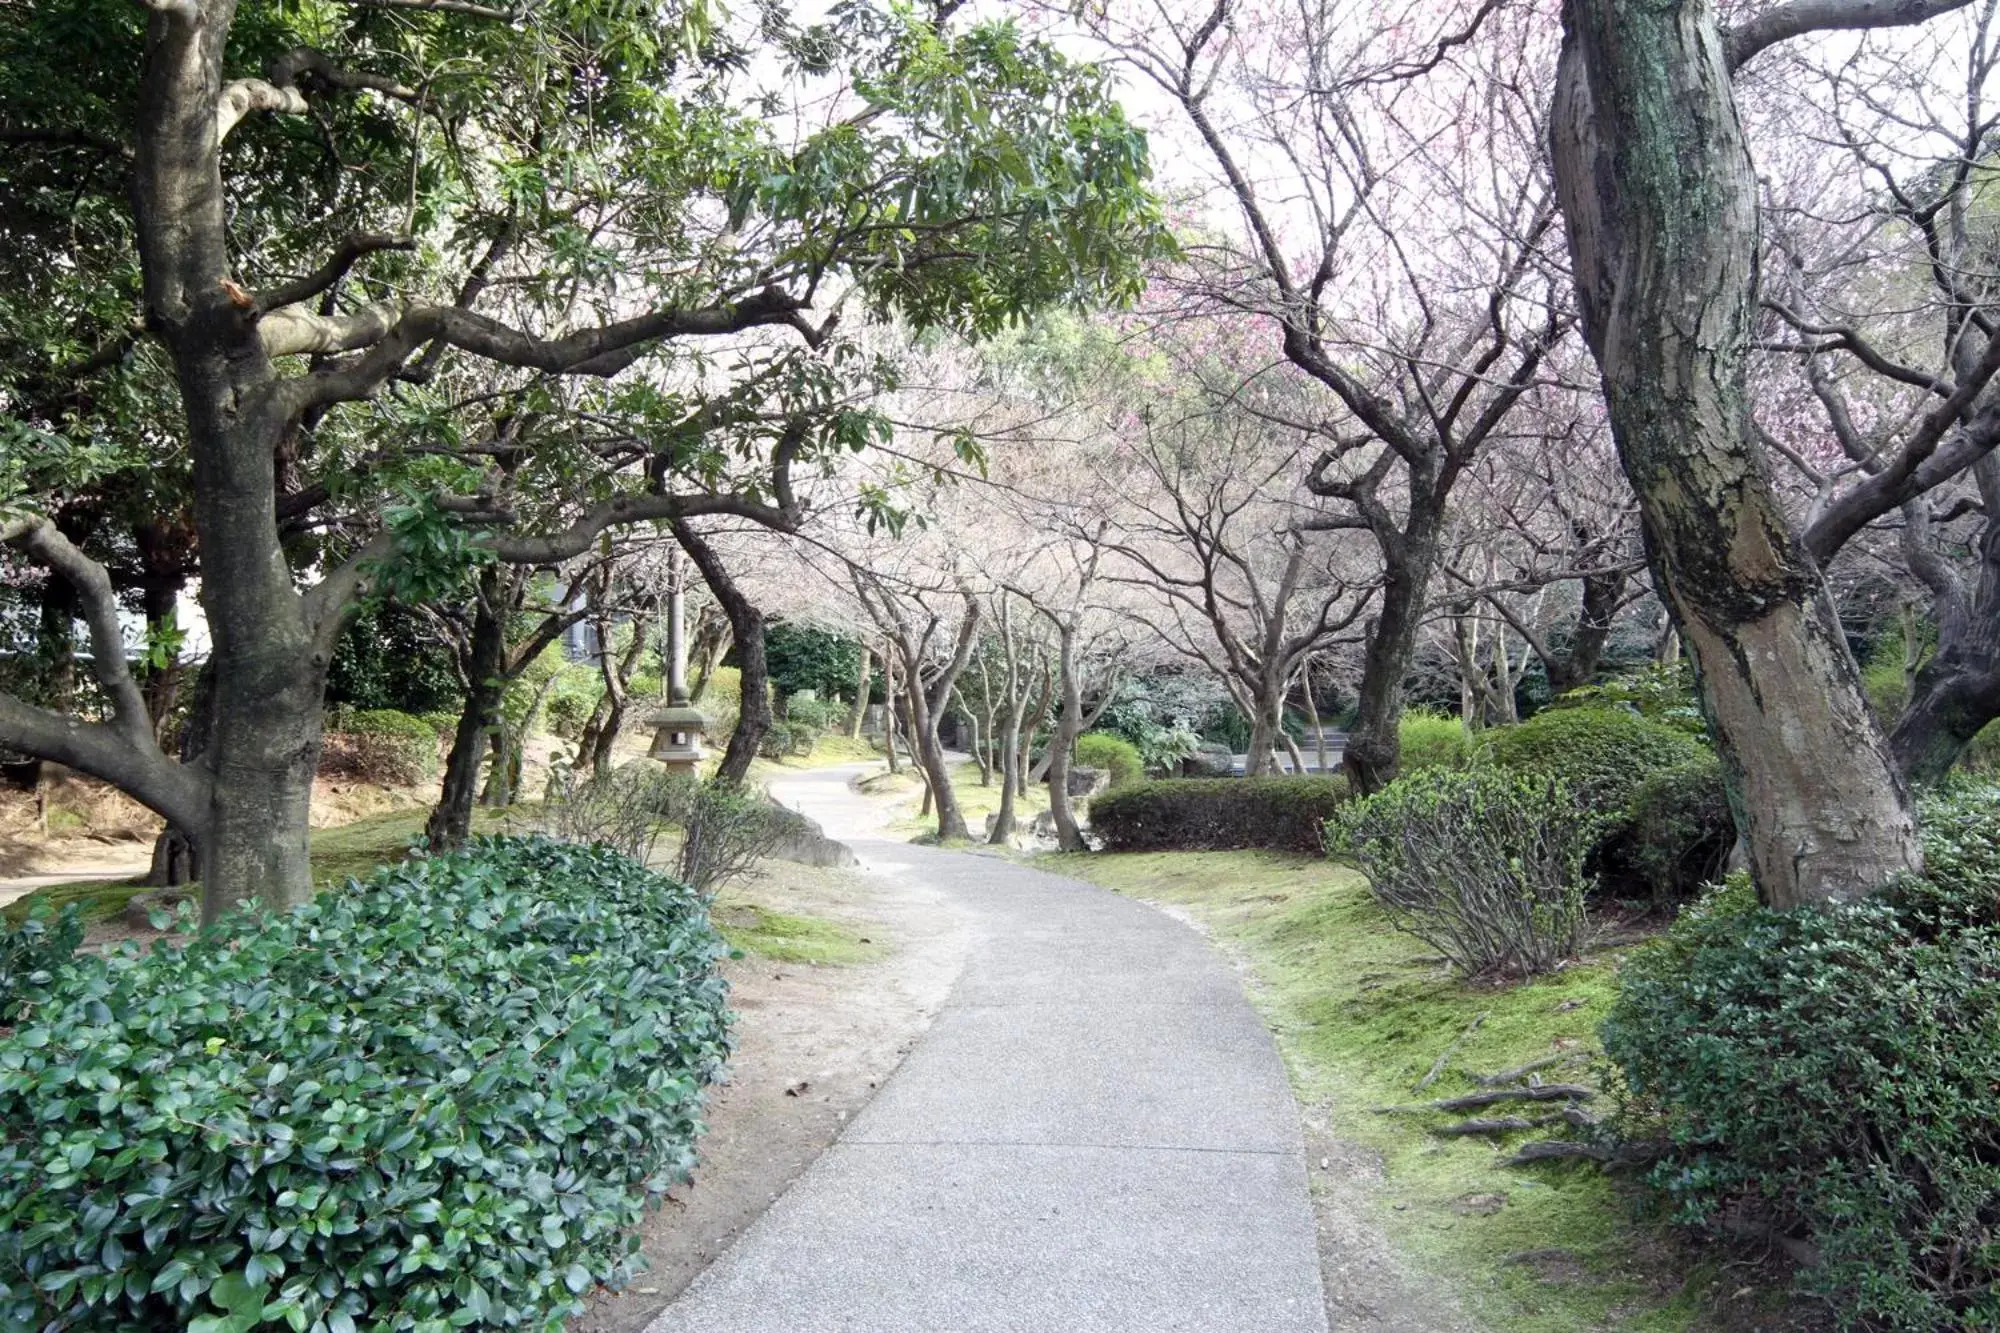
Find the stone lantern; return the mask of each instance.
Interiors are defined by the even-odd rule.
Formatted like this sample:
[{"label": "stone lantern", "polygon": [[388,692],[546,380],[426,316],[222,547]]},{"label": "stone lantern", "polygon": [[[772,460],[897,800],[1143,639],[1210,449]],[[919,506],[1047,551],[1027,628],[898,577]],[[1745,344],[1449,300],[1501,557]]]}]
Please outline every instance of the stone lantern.
[{"label": "stone lantern", "polygon": [[669,562],[667,671],[668,705],[652,714],[649,721],[655,732],[648,756],[671,772],[694,776],[704,755],[701,743],[707,721],[701,712],[691,705],[685,682],[684,590],[686,573],[678,549],[674,549]]},{"label": "stone lantern", "polygon": [[704,755],[701,743],[706,725],[705,715],[688,704],[685,696],[652,714],[649,721],[655,732],[648,756],[670,771],[692,776]]}]

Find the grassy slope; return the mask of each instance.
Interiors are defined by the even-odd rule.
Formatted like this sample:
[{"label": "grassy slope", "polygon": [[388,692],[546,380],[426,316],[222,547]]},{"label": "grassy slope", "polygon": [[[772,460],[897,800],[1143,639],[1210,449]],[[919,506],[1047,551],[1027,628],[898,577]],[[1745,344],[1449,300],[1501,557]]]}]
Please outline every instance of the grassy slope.
[{"label": "grassy slope", "polygon": [[[1557,1164],[1505,1169],[1491,1140],[1437,1137],[1427,1128],[1456,1117],[1378,1114],[1375,1109],[1471,1090],[1470,1074],[1491,1073],[1559,1052],[1597,1052],[1594,1032],[1614,989],[1616,954],[1601,956],[1549,978],[1507,989],[1461,985],[1443,972],[1422,943],[1392,930],[1357,873],[1318,859],[1259,853],[1044,856],[1037,864],[1138,897],[1187,909],[1248,964],[1262,985],[1252,989],[1284,1052],[1303,1106],[1324,1113],[1333,1135],[1374,1149],[1385,1163],[1380,1215],[1384,1228],[1415,1267],[1459,1293],[1471,1314],[1507,1333],[1562,1333],[1603,1327],[1658,1333],[1718,1326],[1706,1306],[1717,1272],[1664,1257],[1663,1243],[1635,1223],[1627,1191],[1591,1165]],[[1487,1017],[1453,1054],[1447,1072],[1420,1095],[1413,1088],[1482,1012]],[[1489,1216],[1463,1212],[1453,1204],[1480,1195],[1505,1195],[1505,1206]],[[1587,1067],[1551,1072],[1565,1081],[1591,1081]]]}]

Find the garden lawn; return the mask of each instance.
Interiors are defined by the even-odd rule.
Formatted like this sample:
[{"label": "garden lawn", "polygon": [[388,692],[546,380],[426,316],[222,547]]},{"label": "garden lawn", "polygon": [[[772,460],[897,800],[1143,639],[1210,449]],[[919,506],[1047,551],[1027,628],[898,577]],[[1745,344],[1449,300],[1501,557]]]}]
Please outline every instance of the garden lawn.
[{"label": "garden lawn", "polygon": [[[1506,1333],[1566,1333],[1599,1327],[1653,1333],[1732,1327],[1754,1311],[1715,1308],[1731,1298],[1714,1263],[1698,1263],[1635,1219],[1632,1191],[1589,1163],[1548,1163],[1509,1169],[1491,1138],[1440,1138],[1431,1128],[1463,1118],[1459,1113],[1384,1114],[1379,1110],[1475,1090],[1471,1075],[1496,1073],[1545,1056],[1574,1053],[1579,1063],[1542,1072],[1546,1081],[1596,1083],[1597,1027],[1613,995],[1619,951],[1602,952],[1550,977],[1508,988],[1458,982],[1422,942],[1392,930],[1360,874],[1322,859],[1259,852],[1044,855],[1039,866],[1187,912],[1254,973],[1253,997],[1279,1041],[1308,1120],[1323,1116],[1331,1135],[1379,1153],[1385,1177],[1376,1193],[1381,1226],[1418,1274],[1458,1294],[1469,1314]],[[1457,1041],[1444,1073],[1421,1093],[1414,1088]],[[1463,1115],[1537,1114],[1504,1105]],[[1545,1130],[1514,1134],[1505,1148],[1555,1132]],[[1353,1188],[1325,1180],[1314,1170],[1316,1187]]]}]

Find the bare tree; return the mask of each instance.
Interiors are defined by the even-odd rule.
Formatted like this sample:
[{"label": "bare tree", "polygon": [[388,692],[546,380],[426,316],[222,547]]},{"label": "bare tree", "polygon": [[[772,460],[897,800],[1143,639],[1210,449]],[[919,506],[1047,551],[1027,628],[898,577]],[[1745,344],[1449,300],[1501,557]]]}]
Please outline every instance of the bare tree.
[{"label": "bare tree", "polygon": [[1109,540],[1120,561],[1107,577],[1145,594],[1154,604],[1140,613],[1162,642],[1216,674],[1252,727],[1246,770],[1252,776],[1268,772],[1281,735],[1284,706],[1307,660],[1344,641],[1372,604],[1376,588],[1366,575],[1350,573],[1334,523],[1323,522],[1321,506],[1301,488],[1295,457],[1278,427],[1227,406],[1142,425],[1140,436],[1117,455],[1127,467],[1120,522]]},{"label": "bare tree", "polygon": [[[1944,775],[1976,734],[2000,716],[2000,469],[1991,452],[2000,441],[2000,340],[2000,286],[1992,276],[2000,247],[1982,216],[1985,166],[2000,119],[1990,93],[2000,56],[1995,0],[1978,0],[1960,22],[1824,58],[1811,49],[1784,53],[1781,76],[1797,93],[1787,104],[1807,145],[1837,143],[1838,152],[1808,148],[1767,178],[1776,262],[1768,264],[1762,305],[1779,333],[1764,345],[1808,392],[1833,448],[1800,428],[1811,409],[1779,396],[1758,414],[1762,437],[1806,484],[1804,541],[1823,566],[1858,555],[1899,560],[1924,600],[1937,633],[1936,652],[1910,661],[1909,701],[1889,734],[1890,753],[1908,779],[1927,783]],[[1964,87],[1947,120],[1932,113],[1935,72],[1963,60]]]},{"label": "bare tree", "polygon": [[1344,764],[1358,790],[1374,791],[1396,774],[1402,686],[1423,620],[1451,495],[1466,467],[1500,428],[1569,326],[1548,252],[1556,209],[1538,154],[1542,111],[1531,70],[1539,58],[1532,26],[1502,24],[1495,4],[1410,2],[1365,14],[1322,0],[1263,17],[1232,0],[1212,0],[1192,8],[1106,6],[1095,9],[1091,29],[1171,98],[1241,221],[1241,242],[1199,248],[1177,280],[1196,307],[1254,314],[1277,327],[1283,359],[1331,403],[1294,406],[1288,419],[1310,428],[1308,484],[1343,509],[1320,520],[1373,537],[1382,571]]}]

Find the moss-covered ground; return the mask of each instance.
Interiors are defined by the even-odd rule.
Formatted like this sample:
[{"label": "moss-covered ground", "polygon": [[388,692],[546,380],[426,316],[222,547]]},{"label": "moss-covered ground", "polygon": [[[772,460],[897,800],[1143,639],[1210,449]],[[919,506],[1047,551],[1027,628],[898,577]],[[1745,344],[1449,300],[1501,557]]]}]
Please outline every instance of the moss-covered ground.
[{"label": "moss-covered ground", "polygon": [[[1280,1042],[1302,1106],[1335,1136],[1379,1154],[1385,1177],[1376,1195],[1381,1226],[1416,1271],[1457,1294],[1466,1311],[1487,1327],[1512,1333],[1558,1333],[1611,1328],[1643,1333],[1768,1326],[1747,1306],[1761,1298],[1722,1281],[1719,1263],[1697,1261],[1640,1219],[1632,1188],[1587,1161],[1510,1168],[1501,1162],[1522,1141],[1556,1132],[1531,1130],[1504,1139],[1440,1136],[1433,1131],[1459,1114],[1384,1114],[1382,1110],[1474,1090],[1473,1078],[1550,1056],[1574,1056],[1576,1063],[1545,1071],[1549,1081],[1596,1083],[1597,1029],[1613,993],[1620,951],[1599,952],[1550,977],[1510,986],[1460,982],[1423,943],[1392,929],[1357,873],[1322,859],[1243,852],[1045,856],[1037,865],[1188,912],[1254,973],[1252,994]],[[1449,1049],[1445,1071],[1422,1092],[1416,1087]]]},{"label": "moss-covered ground", "polygon": [[862,934],[865,927],[835,919],[778,912],[752,901],[747,891],[725,889],[716,902],[715,917],[731,947],[775,961],[820,965],[849,965],[876,961],[889,951],[875,936]]}]

